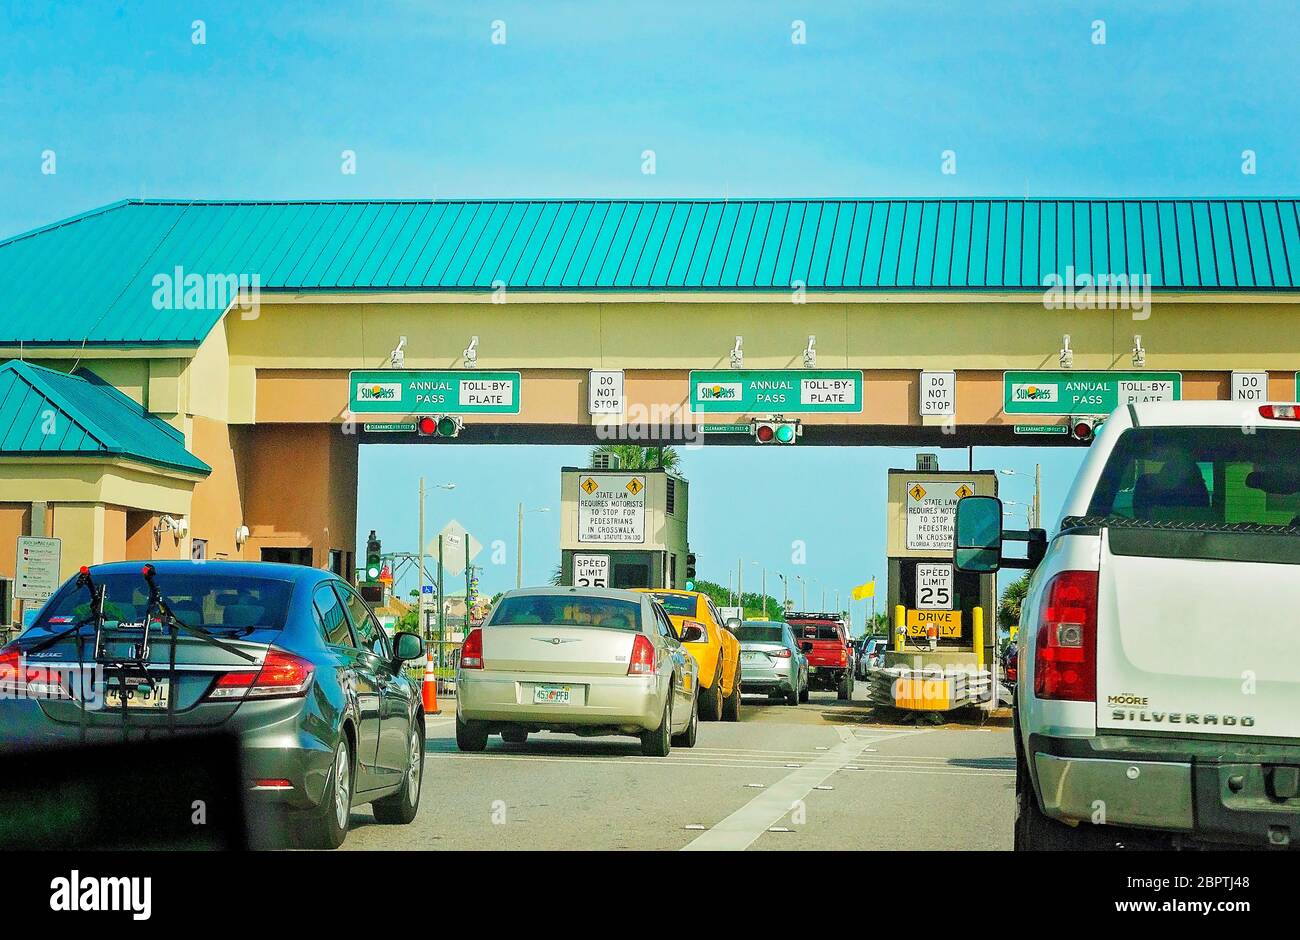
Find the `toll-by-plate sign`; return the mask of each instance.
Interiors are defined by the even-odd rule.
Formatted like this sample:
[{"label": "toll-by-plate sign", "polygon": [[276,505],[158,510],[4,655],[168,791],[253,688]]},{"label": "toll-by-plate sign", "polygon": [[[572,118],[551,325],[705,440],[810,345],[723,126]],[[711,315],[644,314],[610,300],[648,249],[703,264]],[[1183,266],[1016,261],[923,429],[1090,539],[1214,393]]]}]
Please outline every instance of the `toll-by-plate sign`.
[{"label": "toll-by-plate sign", "polygon": [[951,610],[953,606],[953,565],[946,563],[917,563],[916,568],[916,608],[922,610]]},{"label": "toll-by-plate sign", "polygon": [[906,500],[906,550],[930,552],[942,556],[952,554],[956,504],[962,498],[975,494],[973,481],[928,481],[907,483]]},{"label": "toll-by-plate sign", "polygon": [[349,380],[349,410],[355,414],[391,414],[396,415],[431,412],[457,414],[518,414],[520,410],[520,373],[471,370],[447,371],[368,370],[351,372]]},{"label": "toll-by-plate sign", "polygon": [[620,543],[639,544],[645,541],[646,489],[646,476],[641,474],[592,472],[580,475],[578,499],[578,541],[588,543]]},{"label": "toll-by-plate sign", "polygon": [[606,554],[593,554],[583,553],[573,555],[573,582],[575,586],[584,587],[608,587],[610,567],[610,556]]},{"label": "toll-by-plate sign", "polygon": [[61,542],[56,538],[30,537],[18,537],[16,551],[17,556],[15,594],[17,599],[44,602],[53,594],[60,582],[59,575]]}]

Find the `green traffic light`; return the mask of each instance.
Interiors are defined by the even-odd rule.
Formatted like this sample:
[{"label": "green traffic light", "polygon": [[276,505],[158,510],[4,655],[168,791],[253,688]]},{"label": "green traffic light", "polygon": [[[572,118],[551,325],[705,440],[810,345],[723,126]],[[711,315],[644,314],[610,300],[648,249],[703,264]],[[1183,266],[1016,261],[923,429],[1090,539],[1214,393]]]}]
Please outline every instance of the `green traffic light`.
[{"label": "green traffic light", "polygon": [[456,430],[456,423],[453,418],[444,416],[438,421],[437,431],[440,436],[449,437],[455,436]]},{"label": "green traffic light", "polygon": [[367,569],[367,577],[371,580],[377,579],[380,573],[380,568],[372,566]]},{"label": "green traffic light", "polygon": [[691,580],[687,580],[685,583],[685,590],[691,591],[695,590],[695,582]]},{"label": "green traffic light", "polygon": [[778,442],[784,444],[788,444],[794,441],[795,437],[795,428],[791,425],[781,425],[776,430],[775,435]]}]

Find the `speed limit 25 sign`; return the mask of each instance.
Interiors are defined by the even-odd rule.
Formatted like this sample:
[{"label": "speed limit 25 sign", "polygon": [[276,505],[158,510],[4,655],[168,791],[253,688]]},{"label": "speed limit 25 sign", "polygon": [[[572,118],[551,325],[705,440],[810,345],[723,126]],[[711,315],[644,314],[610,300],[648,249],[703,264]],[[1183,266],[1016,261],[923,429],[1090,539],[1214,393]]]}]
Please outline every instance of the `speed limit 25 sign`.
[{"label": "speed limit 25 sign", "polygon": [[917,563],[916,568],[916,610],[953,610],[953,565],[949,563]]},{"label": "speed limit 25 sign", "polygon": [[610,556],[606,554],[581,553],[573,555],[573,585],[580,587],[608,587],[610,570]]}]

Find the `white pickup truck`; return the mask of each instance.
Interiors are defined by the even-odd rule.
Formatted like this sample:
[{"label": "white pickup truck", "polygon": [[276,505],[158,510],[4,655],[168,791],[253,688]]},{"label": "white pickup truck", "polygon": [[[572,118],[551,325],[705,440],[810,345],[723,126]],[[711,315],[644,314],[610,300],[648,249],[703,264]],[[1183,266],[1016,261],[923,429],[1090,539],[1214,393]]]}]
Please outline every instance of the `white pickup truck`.
[{"label": "white pickup truck", "polygon": [[[1017,808],[1016,849],[1242,846],[1300,848],[1300,405],[1221,402],[1130,404],[1112,414],[1096,437],[1066,500],[1059,530],[1046,545],[1043,531],[1003,532],[1001,504],[993,497],[967,497],[957,507],[955,561],[963,571],[1035,568],[1022,608],[1018,637],[1019,677],[1014,706]],[[1029,543],[1024,557],[1003,556],[1003,539]]]}]

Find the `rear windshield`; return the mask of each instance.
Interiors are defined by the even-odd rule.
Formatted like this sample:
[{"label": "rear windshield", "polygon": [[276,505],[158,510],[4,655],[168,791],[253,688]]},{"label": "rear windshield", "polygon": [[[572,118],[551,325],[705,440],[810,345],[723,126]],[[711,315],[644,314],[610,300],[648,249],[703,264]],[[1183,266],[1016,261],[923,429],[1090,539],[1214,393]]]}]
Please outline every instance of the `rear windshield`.
[{"label": "rear windshield", "polygon": [[737,634],[739,641],[780,643],[783,639],[783,629],[778,626],[745,623],[740,628]]},{"label": "rear windshield", "polygon": [[640,631],[640,604],[620,599],[595,597],[578,597],[567,595],[518,595],[504,598],[499,602],[489,622],[491,626],[534,625],[538,624],[621,629],[632,631]]},{"label": "rear windshield", "polygon": [[659,601],[670,616],[693,617],[697,615],[698,598],[694,596],[668,593],[656,593],[652,595]]},{"label": "rear windshield", "polygon": [[1102,473],[1087,514],[1153,522],[1222,525],[1243,524],[1300,527],[1300,467],[1294,457],[1300,444],[1300,432],[1273,428],[1221,428],[1155,427],[1129,429],[1121,435]]},{"label": "rear windshield", "polygon": [[822,624],[802,624],[793,626],[796,633],[807,639],[841,641],[841,636],[836,625],[829,623]]},{"label": "rear windshield", "polygon": [[[293,585],[289,581],[243,576],[200,573],[166,574],[160,572],[155,578],[164,598],[180,622],[209,629],[280,628],[284,626]],[[143,576],[133,573],[116,573],[96,576],[96,583],[105,586],[105,625],[140,626],[148,605],[149,590]],[[32,628],[58,631],[90,617],[90,595],[88,589],[71,582],[55,594]]]}]

